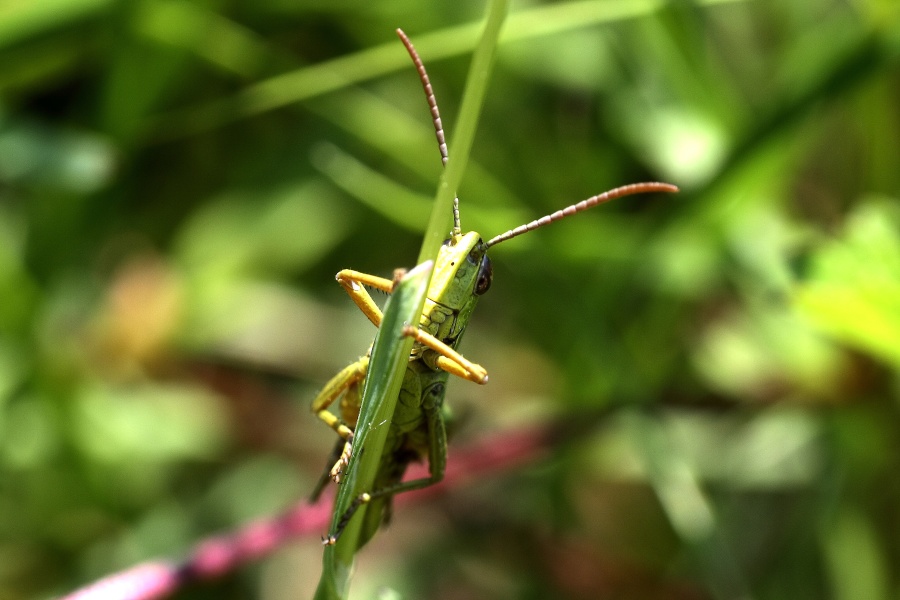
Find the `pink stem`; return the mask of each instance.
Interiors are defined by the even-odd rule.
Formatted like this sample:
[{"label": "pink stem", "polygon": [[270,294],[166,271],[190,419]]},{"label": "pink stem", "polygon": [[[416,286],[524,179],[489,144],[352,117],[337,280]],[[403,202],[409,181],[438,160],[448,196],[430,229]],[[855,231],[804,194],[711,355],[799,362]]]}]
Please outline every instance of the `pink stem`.
[{"label": "pink stem", "polygon": [[[198,543],[189,557],[180,563],[172,561],[149,561],[104,578],[65,596],[60,600],[153,600],[166,597],[188,583],[218,577],[248,562],[264,556],[291,540],[311,534],[322,534],[330,525],[333,493],[326,493],[314,506],[301,501],[280,516],[253,521],[232,534],[211,537]],[[509,469],[535,460],[546,447],[547,433],[544,429],[527,429],[497,435],[489,439],[454,450],[447,466],[445,478],[440,484],[396,497],[398,503],[419,502],[489,473]],[[407,478],[427,477],[427,465],[415,464],[409,470]]]}]

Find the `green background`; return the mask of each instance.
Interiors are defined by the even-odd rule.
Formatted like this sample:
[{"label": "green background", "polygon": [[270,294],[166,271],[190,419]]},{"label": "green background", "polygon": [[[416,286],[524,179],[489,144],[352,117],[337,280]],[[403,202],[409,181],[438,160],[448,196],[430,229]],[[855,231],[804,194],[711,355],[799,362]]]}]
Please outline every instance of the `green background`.
[{"label": "green background", "polygon": [[[892,0],[597,2],[512,4],[460,198],[463,227],[491,236],[617,185],[651,179],[678,184],[681,195],[627,198],[500,245],[492,252],[495,285],[480,303],[461,350],[491,372],[487,387],[454,381],[447,396],[460,418],[458,444],[545,422],[562,424],[566,435],[532,466],[461,486],[435,502],[405,507],[359,556],[355,596],[427,598],[897,598],[900,594],[900,111],[900,8]],[[402,26],[421,50],[451,135],[483,4],[464,0],[450,2],[6,0],[0,7],[0,599],[50,597],[151,557],[183,555],[198,539],[282,509],[311,492],[334,438],[308,411],[309,401],[332,374],[364,352],[375,331],[332,279],[341,267],[387,276],[415,260],[441,167],[416,74],[392,30]],[[309,598],[322,568],[318,540],[309,538],[209,585],[188,588],[182,598]]]}]

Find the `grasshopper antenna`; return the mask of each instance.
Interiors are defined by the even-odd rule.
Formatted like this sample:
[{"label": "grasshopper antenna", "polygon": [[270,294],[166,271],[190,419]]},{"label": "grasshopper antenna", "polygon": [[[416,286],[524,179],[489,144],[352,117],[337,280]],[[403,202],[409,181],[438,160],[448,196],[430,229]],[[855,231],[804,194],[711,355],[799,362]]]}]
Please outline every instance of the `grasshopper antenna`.
[{"label": "grasshopper antenna", "polygon": [[[404,45],[413,61],[419,75],[431,113],[441,156],[442,164],[446,166],[448,159],[448,149],[436,99],[427,72],[423,63],[409,38],[399,27],[396,32]],[[453,239],[461,236],[461,229],[458,197],[454,196],[453,207],[453,218],[454,222],[452,235]]]},{"label": "grasshopper antenna", "polygon": [[625,196],[643,193],[659,192],[674,193],[679,191],[678,187],[670,184],[657,182],[646,182],[627,185],[615,188],[572,205],[541,218],[515,228],[494,237],[485,244],[489,247],[495,245],[569,216],[588,209],[594,206]]}]

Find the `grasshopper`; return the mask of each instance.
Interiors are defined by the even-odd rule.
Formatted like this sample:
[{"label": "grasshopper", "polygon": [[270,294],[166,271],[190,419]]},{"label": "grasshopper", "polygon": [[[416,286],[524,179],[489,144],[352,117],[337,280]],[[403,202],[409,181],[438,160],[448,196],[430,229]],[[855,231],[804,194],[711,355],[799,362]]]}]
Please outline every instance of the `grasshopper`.
[{"label": "grasshopper", "polygon": [[[365,544],[391,515],[391,499],[397,494],[427,487],[440,482],[444,475],[447,453],[446,414],[443,403],[446,385],[450,375],[479,384],[487,384],[488,374],[485,368],[464,358],[457,350],[479,297],[489,290],[492,282],[492,265],[486,251],[495,245],[610,200],[633,194],[653,192],[678,192],[678,187],[666,183],[648,182],[618,187],[498,235],[485,242],[478,232],[462,233],[458,197],[453,201],[453,226],[436,259],[423,311],[417,327],[407,325],[402,334],[415,338],[396,407],[391,420],[373,489],[358,496],[341,517],[333,531],[323,538],[323,545],[334,544],[359,507],[369,503],[358,546]],[[339,484],[353,452],[354,431],[360,413],[361,392],[368,370],[368,354],[342,370],[331,379],[312,402],[311,410],[340,436],[332,456],[333,466],[324,473],[311,497],[316,500],[329,479]],[[391,280],[351,270],[341,270],[335,278],[375,327],[380,326],[383,314],[368,292],[367,287],[391,293],[401,271]],[[437,104],[425,67],[408,37],[398,28],[397,33],[407,50],[418,72],[430,109],[443,165],[448,162],[448,152]],[[402,481],[409,462],[428,458],[430,476],[409,481]],[[340,418],[328,409],[340,397]]]}]

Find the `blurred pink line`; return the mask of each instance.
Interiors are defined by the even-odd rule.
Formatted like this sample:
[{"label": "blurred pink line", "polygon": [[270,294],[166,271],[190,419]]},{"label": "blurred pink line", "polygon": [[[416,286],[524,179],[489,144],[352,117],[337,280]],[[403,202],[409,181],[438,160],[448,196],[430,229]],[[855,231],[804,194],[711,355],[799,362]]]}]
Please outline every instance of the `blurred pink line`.
[{"label": "blurred pink line", "polygon": [[112,599],[121,600],[142,598],[147,599],[164,597],[175,591],[179,584],[176,565],[165,562],[148,562],[100,580],[65,597],[64,600],[89,600]]},{"label": "blurred pink line", "polygon": [[[302,501],[278,517],[253,521],[232,534],[211,537],[198,543],[189,557],[181,563],[170,561],[150,561],[109,576],[61,598],[60,600],[155,600],[166,597],[188,583],[220,576],[247,562],[260,558],[293,539],[314,533],[325,533],[330,523],[334,493],[329,490],[314,506]],[[483,474],[511,468],[533,461],[546,448],[546,432],[540,428],[499,434],[495,437],[456,450],[448,463],[444,481],[438,485],[396,497],[399,503],[415,502],[443,493]],[[427,464],[417,464],[410,467],[407,478],[428,476]]]},{"label": "blurred pink line", "polygon": [[292,539],[313,533],[326,531],[330,522],[333,494],[327,494],[316,504],[299,503],[285,513],[273,519],[262,519],[249,523],[233,534],[212,537],[198,543],[190,557],[180,564],[170,561],[153,561],[140,564],[119,573],[107,577],[65,596],[60,600],[153,600],[166,597],[189,582],[217,577],[244,563],[254,560],[272,551]]}]

